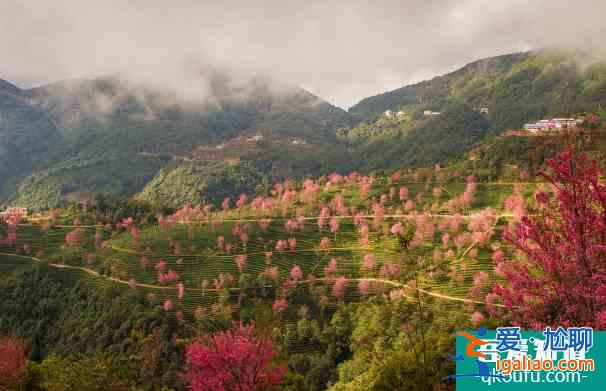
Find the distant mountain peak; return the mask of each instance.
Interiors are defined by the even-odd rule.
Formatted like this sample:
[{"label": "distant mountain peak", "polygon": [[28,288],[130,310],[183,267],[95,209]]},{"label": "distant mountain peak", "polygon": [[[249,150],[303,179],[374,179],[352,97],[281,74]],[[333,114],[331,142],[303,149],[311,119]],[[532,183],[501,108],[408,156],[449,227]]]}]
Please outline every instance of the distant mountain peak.
[{"label": "distant mountain peak", "polygon": [[[547,78],[564,89],[564,94],[568,99],[575,89],[565,88],[567,81],[580,83],[586,76],[583,67],[576,69],[579,64],[584,63],[593,65],[599,63],[598,59],[589,58],[581,52],[549,48],[538,50],[499,55],[480,59],[469,63],[454,71],[366,98],[351,107],[348,111],[359,121],[372,121],[388,110],[395,111],[402,110],[410,112],[417,110],[427,110],[438,111],[452,100],[461,100],[473,107],[485,107],[493,105],[493,113],[503,112],[503,103],[497,99],[501,93],[520,94],[510,100],[517,108],[516,113],[524,112],[524,107],[533,107],[533,118],[562,105],[558,103],[558,96],[553,88],[541,87],[542,83],[548,84]],[[592,104],[602,99],[601,90],[602,86],[594,82],[592,86],[594,95]],[[516,121],[500,120],[500,126],[520,126],[524,118],[519,117]],[[543,95],[544,100],[541,109],[537,109],[536,98],[533,94]],[[526,82],[520,84],[516,90],[509,88],[522,80]],[[525,106],[521,104],[524,98],[529,98]],[[575,103],[575,107],[582,106]]]},{"label": "distant mountain peak", "polygon": [[0,91],[8,92],[15,95],[19,95],[20,94],[22,90],[18,87],[11,83],[5,80],[1,79],[0,80]]}]

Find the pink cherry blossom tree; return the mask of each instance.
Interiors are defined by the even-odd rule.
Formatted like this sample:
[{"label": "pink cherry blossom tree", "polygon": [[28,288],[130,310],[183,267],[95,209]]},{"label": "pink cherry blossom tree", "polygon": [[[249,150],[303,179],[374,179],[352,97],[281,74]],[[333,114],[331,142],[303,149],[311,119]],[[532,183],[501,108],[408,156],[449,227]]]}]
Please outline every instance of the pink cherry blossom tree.
[{"label": "pink cherry blossom tree", "polygon": [[[524,257],[516,257],[511,261],[498,263],[497,267],[506,280],[504,284],[497,285],[494,292],[499,295],[512,314],[512,320],[521,325],[540,328],[546,325],[555,326],[588,326],[596,328],[606,328],[606,187],[600,180],[601,175],[598,163],[584,154],[577,154],[569,149],[548,161],[550,171],[542,175],[554,188],[554,195],[542,193],[536,195],[537,207],[506,232],[504,236]],[[495,253],[493,257],[498,261],[502,256]]]},{"label": "pink cherry blossom tree", "polygon": [[281,385],[286,369],[274,363],[277,354],[270,339],[255,335],[255,325],[245,326],[241,324],[229,330],[219,332],[204,340],[197,341],[189,345],[186,350],[187,368],[185,375],[193,391],[223,391],[227,390],[256,391],[267,390]]}]

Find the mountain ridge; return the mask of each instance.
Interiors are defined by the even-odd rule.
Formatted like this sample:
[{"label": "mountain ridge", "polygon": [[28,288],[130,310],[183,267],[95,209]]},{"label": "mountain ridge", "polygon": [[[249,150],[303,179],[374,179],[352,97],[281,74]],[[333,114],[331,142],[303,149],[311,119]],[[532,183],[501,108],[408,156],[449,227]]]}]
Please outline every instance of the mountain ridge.
[{"label": "mountain ridge", "polygon": [[[511,129],[520,129],[525,123],[551,117],[568,117],[584,112],[602,112],[606,106],[606,64],[602,62],[587,63],[585,54],[558,50],[542,50],[538,51],[516,53],[483,59],[471,63],[453,72],[364,99],[348,111],[360,122],[352,128],[339,133],[340,138],[368,161],[365,168],[376,169],[392,168],[398,164],[409,166],[431,165],[455,159],[465,153],[475,144]],[[448,122],[444,120],[444,112],[450,113]]]},{"label": "mountain ridge", "polygon": [[0,79],[0,92],[8,92],[16,95],[20,94],[22,90],[17,86],[3,79]]},{"label": "mountain ridge", "polygon": [[[0,161],[7,160],[4,170],[0,169],[0,200],[8,200],[34,208],[40,204],[47,208],[57,204],[69,194],[103,192],[122,197],[129,197],[140,191],[168,162],[165,158],[152,155],[189,155],[198,147],[214,148],[233,139],[261,134],[268,140],[275,141],[271,148],[279,153],[280,171],[289,166],[290,152],[280,152],[278,141],[302,140],[313,145],[331,145],[337,142],[335,132],[337,128],[351,126],[351,118],[347,112],[298,87],[278,82],[263,76],[231,80],[229,74],[214,74],[207,94],[183,99],[173,91],[167,91],[112,75],[93,79],[70,79],[24,90],[5,82],[0,90],[0,118],[8,116],[14,120],[0,123],[0,140],[6,140],[5,145],[18,137],[15,133],[32,135],[25,143],[29,146],[37,144],[34,136],[39,130],[34,113],[42,115],[54,133],[43,144],[47,147],[36,156],[43,164],[32,164],[27,147],[17,148],[14,154],[0,148]],[[8,167],[8,161],[15,159],[15,153],[22,156],[23,163],[17,158],[18,172]]]},{"label": "mountain ridge", "polygon": [[[449,73],[367,98],[345,111],[301,88],[275,81],[265,75],[243,78],[225,72],[205,71],[215,76],[205,84],[183,92],[161,90],[114,75],[93,79],[73,79],[24,90],[6,82],[0,86],[0,140],[21,140],[13,147],[0,149],[0,162],[17,162],[9,169],[0,167],[0,204],[9,202],[32,207],[52,207],[73,195],[100,192],[119,197],[130,197],[139,193],[155,178],[153,194],[170,194],[162,183],[212,183],[183,175],[210,175],[214,172],[234,174],[233,162],[246,162],[267,181],[355,170],[365,172],[402,167],[426,166],[458,158],[479,143],[508,129],[520,127],[526,122],[550,116],[567,116],[584,111],[601,111],[606,103],[606,63],[597,63],[582,67],[573,53],[547,50],[509,54],[477,60]],[[214,160],[219,166],[210,170],[179,168],[179,161]],[[403,118],[385,118],[385,110],[404,113]],[[206,199],[204,195],[196,194],[195,199]],[[170,164],[171,170],[159,172]],[[162,179],[170,173],[170,181]]]},{"label": "mountain ridge", "polygon": [[[348,112],[355,116],[368,119],[373,115],[378,115],[382,113],[384,107],[393,107],[397,105],[416,102],[414,101],[420,97],[417,95],[419,91],[428,90],[428,98],[432,98],[431,93],[432,84],[436,84],[444,80],[475,71],[476,75],[489,74],[496,70],[507,68],[507,64],[523,60],[538,52],[529,51],[506,54],[479,59],[465,65],[453,71],[434,76],[433,78],[424,80],[380,93],[365,98],[349,108]],[[381,108],[370,110],[366,107],[378,106],[382,104]],[[413,100],[407,102],[406,98]],[[398,102],[393,102],[393,100],[398,100]],[[411,94],[415,95],[413,98]]]}]

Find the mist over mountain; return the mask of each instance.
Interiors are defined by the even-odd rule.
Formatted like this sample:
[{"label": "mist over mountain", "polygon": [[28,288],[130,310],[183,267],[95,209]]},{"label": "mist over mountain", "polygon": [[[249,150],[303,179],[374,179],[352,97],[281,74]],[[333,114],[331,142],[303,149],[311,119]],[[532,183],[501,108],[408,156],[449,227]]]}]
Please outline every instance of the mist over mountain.
[{"label": "mist over mountain", "polygon": [[[0,162],[0,196],[3,201],[35,208],[51,208],[67,200],[99,193],[128,198],[145,190],[138,196],[151,202],[165,202],[169,198],[181,199],[175,192],[187,183],[195,183],[197,190],[191,201],[218,200],[221,186],[251,190],[277,179],[294,178],[355,170],[364,172],[401,167],[425,166],[456,159],[487,138],[545,116],[569,116],[584,111],[600,111],[606,103],[606,66],[599,62],[587,62],[581,53],[561,50],[544,50],[506,55],[478,60],[454,72],[364,99],[347,112],[302,89],[263,75],[245,75],[208,66],[194,68],[187,78],[179,78],[181,89],[165,88],[147,77],[136,79],[119,74],[92,79],[72,79],[24,90],[8,82],[0,82]],[[386,118],[385,111],[399,112],[403,117]],[[208,179],[218,174],[223,180]],[[253,179],[244,186],[244,177]]]},{"label": "mist over mountain", "polygon": [[[268,142],[292,143],[294,139],[308,144],[332,144],[336,142],[335,129],[352,124],[349,114],[302,89],[275,81],[266,76],[231,77],[230,73],[211,71],[192,81],[200,84],[191,87],[188,94],[180,94],[124,78],[118,75],[92,79],[67,80],[23,91],[7,82],[1,83],[0,108],[0,136],[3,140],[0,158],[4,163],[0,176],[2,195],[5,199],[17,196],[21,203],[51,208],[69,194],[103,192],[120,196],[129,196],[140,190],[165,165],[187,155],[198,147],[221,148],[223,143],[240,138],[245,140],[259,134]],[[253,141],[237,154],[245,154],[257,143]],[[289,165],[284,156],[283,170]]]},{"label": "mist over mountain", "polygon": [[603,16],[606,12],[606,3],[594,0],[577,0],[571,13],[571,2],[566,0],[507,0],[487,5],[486,0],[384,0],[379,4],[362,0],[308,1],[303,2],[268,0],[262,2],[235,0],[226,0],[219,3],[195,0],[175,0],[172,7],[143,0],[94,2],[85,0],[59,0],[51,2],[11,1],[0,3],[0,32],[3,60],[0,64],[0,76],[21,86],[34,86],[69,78],[91,78],[106,74],[125,73],[130,78],[141,78],[175,90],[182,90],[181,74],[184,67],[195,70],[200,63],[233,68],[249,73],[268,73],[277,78],[302,86],[338,106],[349,107],[365,97],[451,72],[477,59],[547,47],[586,49],[596,58],[606,59],[606,49],[602,39],[606,32]]}]

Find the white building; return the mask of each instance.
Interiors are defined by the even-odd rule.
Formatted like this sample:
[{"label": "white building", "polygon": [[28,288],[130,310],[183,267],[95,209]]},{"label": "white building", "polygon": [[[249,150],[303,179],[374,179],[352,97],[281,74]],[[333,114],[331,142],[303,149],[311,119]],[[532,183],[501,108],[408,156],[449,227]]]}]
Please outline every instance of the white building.
[{"label": "white building", "polygon": [[406,117],[407,114],[403,111],[398,111],[396,114],[397,118],[402,119],[402,118]]},{"label": "white building", "polygon": [[480,113],[483,114],[484,114],[488,115],[489,113],[489,109],[487,107],[483,107],[480,109]]},{"label": "white building", "polygon": [[552,120],[555,124],[556,128],[572,128],[577,126],[577,120],[573,118],[556,118]]},{"label": "white building", "polygon": [[394,116],[394,112],[390,110],[385,110],[387,111],[383,111],[385,112],[383,113],[385,117],[389,118],[393,118]]},{"label": "white building", "polygon": [[247,137],[247,141],[256,142],[260,141],[264,139],[264,137],[261,133],[257,133],[255,136],[248,138]]},{"label": "white building", "polygon": [[524,129],[534,133],[538,131],[548,131],[556,129],[563,129],[576,128],[579,123],[578,119],[570,118],[555,118],[551,119],[543,119],[538,121],[534,123],[528,123],[524,125]]},{"label": "white building", "polygon": [[539,125],[538,125],[534,123],[528,123],[524,125],[524,129],[532,133],[536,133],[540,128]]}]

